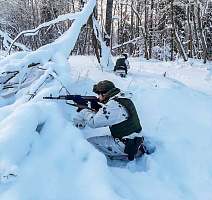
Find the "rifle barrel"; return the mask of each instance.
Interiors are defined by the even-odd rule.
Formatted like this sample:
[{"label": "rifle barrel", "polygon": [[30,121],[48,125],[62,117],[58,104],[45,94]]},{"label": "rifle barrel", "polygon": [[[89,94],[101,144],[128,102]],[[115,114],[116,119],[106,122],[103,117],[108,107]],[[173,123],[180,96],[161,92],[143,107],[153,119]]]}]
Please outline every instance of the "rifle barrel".
[{"label": "rifle barrel", "polygon": [[79,98],[86,100],[95,100],[99,99],[95,96],[87,96],[73,95],[60,95],[62,96],[54,97],[51,96],[47,97],[43,97],[43,99],[56,99],[56,100],[60,99],[64,100],[68,100],[81,99]]},{"label": "rifle barrel", "polygon": [[64,95],[63,96],[53,97],[51,96],[47,97],[43,97],[43,99],[58,99],[56,100],[60,99],[65,100],[68,98]]}]

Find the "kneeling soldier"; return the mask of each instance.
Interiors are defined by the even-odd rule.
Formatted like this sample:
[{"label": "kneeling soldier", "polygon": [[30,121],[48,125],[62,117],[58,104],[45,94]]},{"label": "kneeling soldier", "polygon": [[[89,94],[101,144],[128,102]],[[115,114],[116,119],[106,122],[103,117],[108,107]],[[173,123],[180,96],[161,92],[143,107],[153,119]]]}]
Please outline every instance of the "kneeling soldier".
[{"label": "kneeling soldier", "polygon": [[139,157],[148,152],[143,144],[143,138],[141,134],[142,127],[141,127],[139,118],[135,107],[131,99],[132,97],[132,93],[126,92],[121,92],[119,88],[116,88],[114,84],[110,81],[104,80],[93,86],[93,92],[99,95],[99,100],[104,106],[96,113],[86,109],[81,110],[74,118],[74,122],[77,127],[85,127],[86,124],[92,128],[99,128],[109,126],[110,131],[111,135],[101,136],[97,136],[89,138],[88,141],[93,145],[100,151],[110,158],[113,159],[129,160],[133,160],[135,157]]}]

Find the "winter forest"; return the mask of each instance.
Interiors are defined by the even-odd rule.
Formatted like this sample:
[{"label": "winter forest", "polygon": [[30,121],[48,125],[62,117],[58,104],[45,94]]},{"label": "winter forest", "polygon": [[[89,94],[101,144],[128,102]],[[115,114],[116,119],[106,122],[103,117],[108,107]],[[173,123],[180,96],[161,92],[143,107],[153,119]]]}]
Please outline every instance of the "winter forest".
[{"label": "winter forest", "polygon": [[[0,0],[0,200],[195,200],[212,200],[212,195],[212,95],[212,0]],[[110,125],[102,127],[77,126],[73,119],[80,113],[74,101],[57,97],[67,95],[79,95],[96,99],[101,94],[94,91],[94,85],[104,80],[110,80],[120,92],[116,95],[128,94],[135,106],[133,113],[137,112],[137,118],[143,129],[138,133],[144,137],[143,143],[148,150],[152,150],[150,154],[145,153],[131,160],[111,160],[88,141],[91,137],[111,136]],[[123,54],[128,56],[129,67],[126,76],[120,76],[113,70],[118,60]],[[98,103],[105,114],[106,121],[111,116],[106,116],[103,103]],[[91,101],[87,105],[91,110]],[[85,111],[84,107],[79,107]]]},{"label": "winter forest", "polygon": [[[98,20],[100,34],[104,41],[106,41],[106,45],[110,47],[112,55],[119,55],[126,51],[130,56],[137,57],[143,56],[148,60],[152,58],[160,60],[175,60],[181,56],[185,62],[189,58],[202,59],[204,63],[212,59],[211,39],[212,25],[212,2],[209,0],[193,0],[183,1],[159,0],[155,1],[151,0],[132,0],[126,1],[107,0],[97,1],[92,15]],[[76,13],[81,11],[86,1],[80,0],[68,0],[63,1],[53,0],[49,1],[35,0],[22,0],[10,1],[2,0],[0,3],[1,8],[0,13],[0,49],[4,50],[8,50],[13,39],[16,38],[17,45],[13,44],[11,48],[22,51],[23,49],[35,50],[46,44],[51,43],[71,27],[73,19],[66,19],[45,25],[35,30],[34,29],[43,23],[52,21],[56,19],[60,16],[69,13]],[[70,53],[74,55],[90,55],[96,53],[97,57],[101,56],[101,52],[97,53],[98,49],[101,48],[95,39],[91,17],[82,28],[75,45]],[[22,32],[19,38],[15,37]],[[27,32],[27,30],[34,30],[34,31]]]}]

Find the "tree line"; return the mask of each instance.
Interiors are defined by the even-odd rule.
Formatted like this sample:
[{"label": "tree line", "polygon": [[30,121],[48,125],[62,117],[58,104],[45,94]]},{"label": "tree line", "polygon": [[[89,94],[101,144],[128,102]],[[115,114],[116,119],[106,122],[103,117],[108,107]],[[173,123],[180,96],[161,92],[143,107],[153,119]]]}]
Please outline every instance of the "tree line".
[{"label": "tree line", "polygon": [[[131,56],[143,56],[148,60],[152,58],[163,60],[175,60],[181,57],[186,61],[190,58],[202,59],[205,64],[208,60],[212,60],[212,2],[209,0],[122,0],[98,0],[93,15],[98,22],[99,26],[99,30],[94,30],[93,20],[90,18],[85,26],[81,30],[74,48],[71,54],[84,55],[96,54],[100,60],[101,54],[101,43],[94,37],[95,31],[100,32],[102,38],[111,50],[112,55],[119,55],[122,53],[127,53]],[[0,31],[6,34],[13,39],[22,31],[34,29],[41,24],[52,20],[63,14],[70,13],[75,13],[81,11],[87,0],[16,0],[12,1],[4,0],[0,0]],[[35,50],[46,44],[53,42],[67,30],[72,24],[73,20],[65,20],[42,28],[34,34],[29,36],[26,34],[20,37],[17,42],[23,44],[30,50]],[[0,33],[0,50],[8,50],[6,43],[11,43],[9,40],[5,41],[5,36]],[[19,46],[12,45],[15,50],[21,50]]]}]

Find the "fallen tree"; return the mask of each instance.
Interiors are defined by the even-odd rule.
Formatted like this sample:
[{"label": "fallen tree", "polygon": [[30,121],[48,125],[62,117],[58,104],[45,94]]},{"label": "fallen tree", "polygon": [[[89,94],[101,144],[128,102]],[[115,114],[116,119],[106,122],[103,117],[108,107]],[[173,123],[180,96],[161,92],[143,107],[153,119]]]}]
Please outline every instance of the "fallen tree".
[{"label": "fallen tree", "polygon": [[58,80],[65,89],[71,83],[70,70],[70,65],[68,59],[76,43],[82,27],[87,23],[90,18],[92,18],[93,27],[94,33],[100,44],[99,48],[101,52],[99,62],[102,67],[108,65],[108,61],[110,57],[110,53],[104,45],[101,36],[98,25],[98,21],[93,17],[93,12],[95,9],[96,4],[96,0],[89,0],[81,12],[73,14],[68,14],[60,16],[56,19],[46,23],[42,24],[35,29],[21,32],[14,40],[11,44],[10,49],[17,40],[21,35],[29,35],[36,34],[41,28],[49,26],[63,20],[73,20],[71,27],[61,36],[55,41],[40,48],[35,51],[29,52],[21,52],[15,53],[7,57],[0,62],[0,71],[1,95],[6,97],[11,95],[15,93],[27,85],[27,86],[31,85],[25,93],[29,94],[29,99],[33,98],[37,93],[40,88],[45,82],[51,78]]}]

